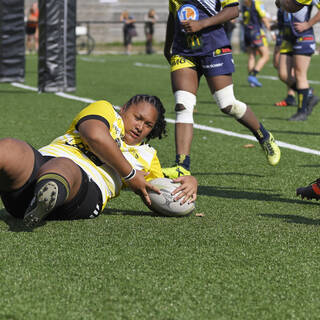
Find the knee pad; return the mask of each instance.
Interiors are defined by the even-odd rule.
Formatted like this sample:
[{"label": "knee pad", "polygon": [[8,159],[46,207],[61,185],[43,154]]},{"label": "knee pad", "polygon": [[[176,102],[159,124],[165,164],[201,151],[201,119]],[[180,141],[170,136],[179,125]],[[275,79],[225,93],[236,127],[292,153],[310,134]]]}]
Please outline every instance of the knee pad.
[{"label": "knee pad", "polygon": [[235,100],[234,104],[233,104],[229,114],[237,119],[241,119],[244,115],[245,114],[247,109],[247,105],[241,101]]},{"label": "knee pad", "polygon": [[217,104],[221,110],[226,108],[231,105],[231,108],[228,114],[238,119],[242,118],[246,112],[247,108],[246,104],[240,101],[236,100],[233,90],[233,84],[232,84],[220,90],[216,91],[214,95],[213,95],[215,100]]},{"label": "knee pad", "polygon": [[183,105],[184,108],[181,110],[177,110],[177,107],[176,110],[176,123],[194,123],[193,118],[193,113],[194,107],[196,104],[196,96],[193,94],[189,92],[181,90],[179,90],[174,93],[176,106],[179,105]]}]

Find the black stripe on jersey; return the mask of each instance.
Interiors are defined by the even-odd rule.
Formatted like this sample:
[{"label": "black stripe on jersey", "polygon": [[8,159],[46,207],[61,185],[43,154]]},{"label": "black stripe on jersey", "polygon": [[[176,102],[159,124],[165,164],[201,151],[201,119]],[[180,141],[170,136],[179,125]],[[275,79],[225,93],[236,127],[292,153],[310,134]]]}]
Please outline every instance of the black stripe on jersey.
[{"label": "black stripe on jersey", "polygon": [[104,117],[97,115],[88,115],[86,116],[85,116],[79,120],[75,127],[78,130],[79,125],[83,122],[87,120],[93,119],[101,121],[110,129],[110,125],[108,121]]}]

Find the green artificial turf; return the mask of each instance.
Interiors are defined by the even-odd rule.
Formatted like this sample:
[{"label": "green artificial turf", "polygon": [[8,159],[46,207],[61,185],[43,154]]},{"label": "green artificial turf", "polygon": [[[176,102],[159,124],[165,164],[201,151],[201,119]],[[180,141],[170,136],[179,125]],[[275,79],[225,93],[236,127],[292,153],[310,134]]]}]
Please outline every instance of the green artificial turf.
[{"label": "green artificial turf", "polygon": [[[199,192],[195,212],[187,218],[169,218],[156,216],[149,211],[135,194],[124,190],[120,197],[111,201],[98,219],[67,222],[53,221],[45,222],[32,232],[28,232],[21,222],[9,216],[0,203],[0,319],[158,319],[162,320],[181,319],[319,319],[320,246],[319,235],[320,218],[319,205],[316,201],[303,201],[295,196],[296,188],[305,185],[319,177],[320,160],[319,156],[283,148],[281,161],[277,167],[269,167],[258,143],[238,138],[196,129],[194,133],[191,161],[192,171],[199,181]],[[167,108],[167,118],[174,119],[174,99],[171,92],[169,69],[164,58],[159,55],[140,55],[124,56],[105,55],[77,57],[77,90],[73,95],[93,99],[106,99],[117,105],[122,105],[135,93],[157,94]],[[25,140],[38,148],[65,132],[73,117],[87,104],[50,94],[41,94],[0,83],[0,138],[9,136]],[[286,88],[280,81],[260,78],[263,88],[250,88],[247,82],[246,55],[235,55],[234,89],[237,98],[249,104],[265,127],[271,130],[277,140],[303,147],[319,150],[319,128],[320,106],[316,107],[307,121],[294,123],[286,120],[296,111],[294,107],[280,108],[272,105],[286,96]],[[249,135],[248,130],[219,111],[202,78],[198,96],[197,111],[194,115],[195,123]],[[175,157],[173,124],[168,123],[168,138],[151,142],[157,150],[163,166],[171,165]],[[36,56],[27,56],[26,85],[37,87]],[[311,80],[318,81],[320,57],[314,56],[308,75]],[[270,62],[261,72],[261,76],[277,76]],[[320,93],[319,83],[313,83],[315,92]],[[253,148],[245,148],[245,144],[253,144]]]}]

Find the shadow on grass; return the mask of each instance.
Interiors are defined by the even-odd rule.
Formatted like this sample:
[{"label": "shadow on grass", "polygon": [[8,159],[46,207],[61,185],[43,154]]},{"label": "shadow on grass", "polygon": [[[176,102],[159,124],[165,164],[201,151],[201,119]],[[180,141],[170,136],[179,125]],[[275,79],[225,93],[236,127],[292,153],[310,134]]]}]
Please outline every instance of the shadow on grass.
[{"label": "shadow on grass", "polygon": [[193,172],[192,174],[195,176],[241,176],[250,177],[263,178],[266,177],[259,174],[250,173],[234,172]]},{"label": "shadow on grass", "polygon": [[[4,209],[0,209],[0,221],[1,221],[5,222],[8,226],[9,227],[8,231],[15,232],[32,232],[32,229],[26,227],[21,219],[18,219],[12,216]],[[41,222],[37,227],[41,226],[45,224],[45,222]]]},{"label": "shadow on grass", "polygon": [[[255,200],[269,202],[277,202],[295,204],[302,204],[300,203],[306,204],[304,201],[285,198],[280,197],[283,195],[277,193],[271,193],[273,194],[259,192],[255,192],[238,190],[232,187],[226,187],[204,186],[199,186],[198,191],[199,195],[218,197],[219,198],[238,199]],[[264,191],[272,191],[270,190],[261,190]],[[253,190],[258,190],[257,188]]]},{"label": "shadow on grass", "polygon": [[301,165],[298,167],[312,168],[316,168],[320,167],[320,164],[316,164],[312,165],[313,164],[309,164],[305,165]]},{"label": "shadow on grass", "polygon": [[151,211],[140,211],[130,210],[114,209],[110,209],[106,208],[102,213],[102,214],[107,215],[122,215],[127,216],[125,215],[134,216],[143,216],[160,217],[167,218],[171,218],[173,217],[169,217],[158,214]]},{"label": "shadow on grass", "polygon": [[17,90],[0,90],[0,93],[4,93],[15,94],[27,94],[34,93],[29,91],[25,91],[19,90],[21,91]]},{"label": "shadow on grass", "polygon": [[299,135],[299,136],[303,135],[310,136],[320,136],[320,133],[318,132],[308,132],[294,131],[278,130],[272,130],[272,133],[282,133],[294,135]]},{"label": "shadow on grass", "polygon": [[252,174],[239,172],[193,172],[192,174],[195,176],[231,176],[241,176],[256,177],[263,178],[266,176],[256,174]]},{"label": "shadow on grass", "polygon": [[259,214],[259,216],[270,218],[283,219],[285,222],[290,223],[300,224],[311,225],[320,225],[320,219],[315,219],[307,218],[302,216],[283,214],[285,215],[277,214]]}]

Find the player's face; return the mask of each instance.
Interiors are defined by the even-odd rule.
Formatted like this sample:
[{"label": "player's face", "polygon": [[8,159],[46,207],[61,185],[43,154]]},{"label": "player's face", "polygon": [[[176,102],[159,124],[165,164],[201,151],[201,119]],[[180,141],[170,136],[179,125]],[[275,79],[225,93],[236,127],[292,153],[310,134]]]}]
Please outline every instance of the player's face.
[{"label": "player's face", "polygon": [[158,112],[154,106],[146,102],[140,102],[136,104],[133,104],[125,109],[126,108],[122,108],[120,114],[123,120],[124,124],[125,132],[124,141],[129,145],[136,145],[143,141],[148,135],[152,130],[156,123],[158,116]]}]

